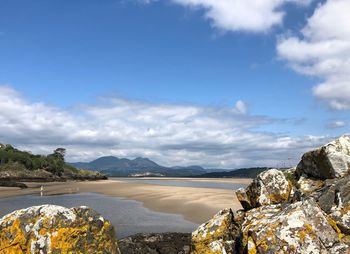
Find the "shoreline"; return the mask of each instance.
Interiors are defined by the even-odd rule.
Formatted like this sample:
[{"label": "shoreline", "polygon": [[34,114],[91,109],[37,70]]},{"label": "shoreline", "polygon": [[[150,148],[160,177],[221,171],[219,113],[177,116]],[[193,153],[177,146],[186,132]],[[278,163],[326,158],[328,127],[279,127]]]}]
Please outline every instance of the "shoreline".
[{"label": "shoreline", "polygon": [[[185,219],[198,224],[205,222],[220,210],[226,208],[231,208],[235,210],[242,208],[233,191],[235,190],[207,188],[167,186],[152,184],[123,182],[121,179],[114,178],[109,180],[78,182],[73,181],[69,182],[37,183],[27,183],[28,189],[22,189],[11,187],[4,187],[0,189],[0,198],[28,195],[40,195],[40,186],[44,185],[44,195],[53,195],[83,193],[95,193],[142,202],[143,206],[153,211],[165,213],[177,214],[182,215]],[[248,184],[252,179],[194,179],[198,181],[222,182],[223,180],[227,183],[243,183]],[[178,180],[191,181],[192,179],[168,178],[170,180],[176,179]]]}]

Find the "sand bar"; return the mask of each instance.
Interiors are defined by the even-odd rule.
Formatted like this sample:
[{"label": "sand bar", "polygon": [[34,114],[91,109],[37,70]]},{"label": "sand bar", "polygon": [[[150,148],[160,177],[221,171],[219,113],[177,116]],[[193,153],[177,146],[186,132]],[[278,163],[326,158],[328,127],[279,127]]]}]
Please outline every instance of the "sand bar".
[{"label": "sand bar", "polygon": [[[150,184],[125,182],[122,180],[115,179],[111,180],[88,182],[38,183],[26,183],[30,188],[21,190],[17,188],[8,188],[0,189],[0,198],[23,195],[34,194],[40,194],[40,186],[44,185],[44,195],[54,195],[70,193],[75,193],[92,192],[97,193],[134,200],[142,202],[144,206],[154,211],[169,213],[180,214],[186,219],[196,223],[202,223],[209,219],[218,211],[224,208],[240,209],[241,207],[233,191],[235,190],[207,188],[180,187],[174,186],[165,186]],[[251,179],[206,179],[204,181],[216,182],[223,182],[222,181],[234,183],[249,183]],[[191,180],[200,181],[205,179],[190,179]]]}]

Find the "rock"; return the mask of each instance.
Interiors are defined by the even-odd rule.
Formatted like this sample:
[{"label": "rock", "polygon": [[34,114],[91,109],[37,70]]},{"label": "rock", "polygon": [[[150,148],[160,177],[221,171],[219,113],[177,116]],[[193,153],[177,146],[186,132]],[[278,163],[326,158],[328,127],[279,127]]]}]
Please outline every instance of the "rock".
[{"label": "rock", "polygon": [[264,206],[251,210],[246,213],[246,218],[242,226],[242,247],[249,253],[312,253],[329,253],[330,249],[340,244],[340,240],[338,235],[328,222],[326,214],[318,207],[316,202],[311,199],[283,206],[279,205]]},{"label": "rock", "polygon": [[190,254],[191,238],[191,233],[159,233],[157,234],[138,234],[119,240],[119,246],[121,253],[126,254]]},{"label": "rock", "polygon": [[61,181],[65,181],[59,177],[54,175],[51,173],[44,170],[36,170],[32,171],[30,170],[24,169],[22,170],[0,170],[0,181],[5,182],[3,181],[16,182],[48,182]]},{"label": "rock", "polygon": [[348,245],[344,244],[338,244],[336,245],[329,250],[329,253],[332,254],[350,254],[350,249]]},{"label": "rock", "polygon": [[86,170],[75,170],[65,168],[62,176],[58,176],[51,173],[42,169],[34,170],[21,169],[21,170],[8,169],[4,169],[0,170],[0,181],[3,182],[63,182],[68,180],[87,181],[105,180],[109,178],[99,172],[90,171]]},{"label": "rock", "polygon": [[311,194],[317,201],[319,205],[327,214],[331,212],[335,209],[342,208],[343,206],[347,206],[350,202],[350,176],[346,176],[338,179],[330,179],[325,181],[324,185],[325,185],[322,189],[315,192]]},{"label": "rock", "polygon": [[298,187],[299,190],[304,194],[308,194],[320,189],[324,186],[325,182],[323,180],[308,178],[304,175],[300,177],[297,183]]},{"label": "rock", "polygon": [[338,139],[327,144],[313,151],[308,152],[303,155],[301,160],[297,167],[297,173],[300,175],[304,174],[320,179],[325,179],[338,178],[346,175],[349,173],[350,165],[350,136],[343,136]]},{"label": "rock", "polygon": [[292,190],[292,185],[286,178],[282,171],[275,169],[270,169],[259,174],[253,181],[246,189],[240,189],[236,191],[237,198],[241,203],[244,209],[247,210],[261,206],[266,205],[282,203],[288,201]]},{"label": "rock", "polygon": [[[350,176],[348,172],[350,165],[350,137],[344,136],[314,151],[306,153],[296,169],[291,169],[284,171],[273,169],[260,173],[246,189],[240,189],[235,192],[245,211],[233,212],[224,210],[211,221],[202,225],[192,234],[192,253],[209,253],[222,254],[237,253],[242,254],[263,253],[272,254],[276,253],[307,254],[315,253],[326,254],[350,254]],[[221,224],[215,221],[228,221]]]},{"label": "rock", "polygon": [[224,209],[215,215],[213,219],[199,226],[197,230],[192,233],[192,239],[191,254],[216,254],[221,253],[230,254],[234,254],[235,252],[236,237],[238,236],[239,230],[240,225],[235,222],[234,216],[231,209]]},{"label": "rock", "polygon": [[18,182],[8,181],[0,181],[0,186],[3,187],[15,187],[23,189],[29,188],[28,187],[26,184]]},{"label": "rock", "polygon": [[259,226],[262,221],[263,225],[268,220],[282,210],[281,205],[277,204],[278,205],[273,205],[260,207],[253,209],[247,212],[246,213],[245,221],[242,223],[241,230],[240,243],[241,241],[241,252],[239,253],[245,253],[244,250],[256,250],[256,246],[253,240],[250,235],[251,231],[256,230]]},{"label": "rock", "polygon": [[244,188],[240,188],[235,191],[237,199],[239,200],[244,210],[248,211],[249,210],[253,208],[251,204],[250,200],[247,194],[245,189]]},{"label": "rock", "polygon": [[344,207],[342,207],[334,210],[330,215],[330,217],[334,222],[339,229],[341,233],[342,233],[345,235],[350,235],[350,204],[348,204]]},{"label": "rock", "polygon": [[91,209],[85,207],[81,207],[68,209],[63,207],[52,205],[42,205],[16,211],[5,216],[0,221],[0,253],[14,253],[18,254],[23,253],[38,253],[43,254],[50,253],[54,254],[63,253],[119,253],[118,247],[116,242],[114,229],[110,222]]}]

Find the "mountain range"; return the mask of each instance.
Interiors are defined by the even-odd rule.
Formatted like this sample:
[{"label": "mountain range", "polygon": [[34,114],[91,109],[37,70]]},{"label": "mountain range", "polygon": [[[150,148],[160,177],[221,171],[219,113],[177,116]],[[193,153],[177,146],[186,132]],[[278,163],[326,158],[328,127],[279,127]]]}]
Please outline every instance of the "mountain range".
[{"label": "mountain range", "polygon": [[125,177],[128,176],[138,177],[147,176],[152,176],[183,177],[192,177],[215,178],[235,177],[242,178],[246,177],[249,178],[253,178],[261,172],[267,169],[266,167],[256,168],[243,168],[234,170],[220,169],[206,169],[200,166],[186,166],[188,167],[180,166],[168,167],[162,166],[147,158],[139,157],[131,160],[126,158],[120,158],[113,156],[104,156],[90,162],[83,162],[69,163],[76,168],[98,171],[109,176]]},{"label": "mountain range", "polygon": [[203,174],[209,172],[203,168],[199,166],[193,166],[183,167],[179,166],[173,167],[168,167],[162,166],[147,158],[143,158],[139,157],[131,160],[126,158],[120,158],[112,156],[104,156],[90,162],[83,162],[69,163],[73,166],[78,168],[99,171],[104,174],[111,176],[174,176],[172,177],[181,176],[193,176]]}]

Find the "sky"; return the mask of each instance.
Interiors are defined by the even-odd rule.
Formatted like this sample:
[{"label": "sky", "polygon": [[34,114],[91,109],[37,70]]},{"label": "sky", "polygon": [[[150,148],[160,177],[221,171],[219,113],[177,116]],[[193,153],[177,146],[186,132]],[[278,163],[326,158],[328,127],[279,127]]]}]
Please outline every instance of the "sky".
[{"label": "sky", "polygon": [[46,155],[57,147],[66,147],[68,161],[89,161],[102,156],[111,155],[130,158],[147,157],[163,165],[199,165],[210,168],[234,168],[254,166],[293,166],[304,152],[327,142],[338,136],[349,133],[350,111],[350,0],[103,0],[0,0],[0,143],[10,143],[19,148]]}]

